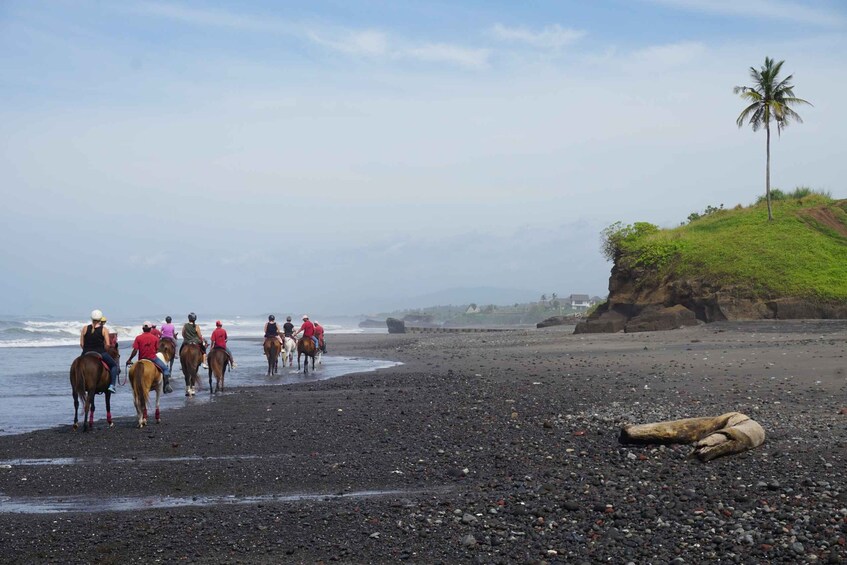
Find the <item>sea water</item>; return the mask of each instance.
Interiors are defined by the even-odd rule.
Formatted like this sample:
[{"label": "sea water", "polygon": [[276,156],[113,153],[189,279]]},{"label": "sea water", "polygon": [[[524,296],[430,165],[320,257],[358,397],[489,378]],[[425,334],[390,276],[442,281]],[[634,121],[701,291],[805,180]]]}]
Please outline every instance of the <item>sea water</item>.
[{"label": "sea water", "polygon": [[[8,316],[0,324],[0,435],[14,434],[73,423],[74,410],[69,379],[69,369],[72,362],[80,353],[79,333],[84,321],[15,318]],[[226,388],[242,386],[269,386],[323,380],[349,374],[391,367],[397,362],[331,355],[332,336],[339,333],[361,333],[361,329],[327,324],[327,343],[330,355],[324,355],[322,364],[307,376],[297,370],[296,357],[293,368],[279,366],[278,375],[268,377],[261,339],[264,321],[256,319],[222,320],[230,338],[229,345],[239,368],[226,372],[225,383]],[[106,324],[110,332],[117,332],[120,346],[122,372],[119,378],[118,393],[111,396],[112,418],[135,417],[131,387],[127,384],[120,385],[127,377],[124,365],[130,354],[132,341],[139,332],[144,319]],[[184,397],[184,380],[176,359],[171,382],[174,392],[161,396],[160,405],[163,412],[215,400],[208,390],[208,371],[200,368],[201,388],[194,397]],[[105,395],[97,395],[96,400],[95,424],[106,421]],[[213,328],[201,325],[203,335],[208,338]],[[82,419],[82,406],[80,406],[80,423]]]}]

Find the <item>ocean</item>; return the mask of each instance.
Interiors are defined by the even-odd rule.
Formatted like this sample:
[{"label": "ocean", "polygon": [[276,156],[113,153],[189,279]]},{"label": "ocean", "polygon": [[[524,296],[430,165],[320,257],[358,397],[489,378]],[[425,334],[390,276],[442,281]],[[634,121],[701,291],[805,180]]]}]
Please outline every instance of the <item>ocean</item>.
[{"label": "ocean", "polygon": [[[69,382],[69,366],[79,354],[79,330],[87,323],[82,320],[53,319],[44,317],[3,316],[0,320],[0,407],[0,435],[17,434],[33,430],[72,424],[74,411]],[[277,376],[266,377],[267,363],[262,351],[263,318],[235,318],[221,320],[229,335],[229,346],[239,367],[226,375],[226,386],[266,386],[328,379],[351,373],[368,371],[395,366],[396,362],[331,355],[332,335],[346,333],[386,333],[387,330],[360,329],[349,321],[324,324],[329,354],[323,357],[323,364],[307,377],[288,367],[282,368]],[[214,400],[208,392],[208,372],[201,369],[204,386],[193,398],[185,398],[183,377],[177,360],[174,366],[173,393],[162,396],[161,407],[164,416],[170,410]],[[122,367],[130,354],[132,341],[140,332],[144,319],[127,319],[107,323],[109,331],[118,334]],[[135,414],[130,387],[126,384],[111,398],[113,418],[131,417]],[[96,401],[95,423],[105,421],[105,398],[99,394]],[[208,338],[215,326],[213,321],[200,324],[204,336]],[[126,372],[123,368],[119,381],[125,380]]]}]

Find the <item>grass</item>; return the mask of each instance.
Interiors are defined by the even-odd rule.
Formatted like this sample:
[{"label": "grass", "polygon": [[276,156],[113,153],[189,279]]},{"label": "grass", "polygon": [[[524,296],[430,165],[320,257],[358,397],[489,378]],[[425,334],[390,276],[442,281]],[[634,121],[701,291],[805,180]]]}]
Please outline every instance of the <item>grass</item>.
[{"label": "grass", "polygon": [[[847,300],[847,202],[833,200],[825,195],[807,194],[799,198],[791,198],[773,202],[774,222],[768,222],[765,204],[758,204],[745,208],[718,211],[674,229],[662,230],[633,239],[623,240],[620,246],[620,264],[626,267],[640,269],[641,276],[654,281],[670,278],[696,278],[727,288],[732,287],[744,294],[765,298],[788,296],[825,300]],[[821,214],[830,221],[818,221]]]}]

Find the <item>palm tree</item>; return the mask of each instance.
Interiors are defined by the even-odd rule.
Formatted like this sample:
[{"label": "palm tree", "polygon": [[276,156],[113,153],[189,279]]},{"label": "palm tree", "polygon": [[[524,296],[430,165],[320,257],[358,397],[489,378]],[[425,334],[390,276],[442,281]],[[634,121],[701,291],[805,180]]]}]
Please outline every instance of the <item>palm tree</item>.
[{"label": "palm tree", "polygon": [[766,56],[765,63],[759,71],[750,66],[750,75],[755,86],[736,86],[733,91],[751,104],[741,112],[736,122],[740,129],[747,120],[755,132],[765,125],[767,137],[766,196],[769,222],[773,220],[770,193],[770,154],[771,120],[776,122],[778,134],[785,128],[792,119],[802,124],[802,119],[790,106],[794,104],[812,104],[795,96],[791,84],[792,76],[779,80],[779,74],[784,61],[776,63]]}]

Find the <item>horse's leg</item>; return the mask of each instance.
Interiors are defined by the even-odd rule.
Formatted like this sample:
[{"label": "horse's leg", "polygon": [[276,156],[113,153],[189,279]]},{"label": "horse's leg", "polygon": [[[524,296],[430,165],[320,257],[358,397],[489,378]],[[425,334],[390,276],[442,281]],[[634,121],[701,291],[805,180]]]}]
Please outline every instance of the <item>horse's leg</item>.
[{"label": "horse's leg", "polygon": [[110,399],[111,393],[107,390],[105,394],[106,413],[107,417],[107,423],[110,428],[114,427],[112,419],[110,404]]},{"label": "horse's leg", "polygon": [[181,369],[183,373],[184,377],[185,385],[185,396],[190,396],[190,372],[186,363],[180,358],[181,365]]},{"label": "horse's leg", "polygon": [[91,402],[90,406],[89,419],[89,428],[93,429],[94,425],[94,415],[96,407],[95,403],[95,399],[96,393],[93,392],[89,394]]},{"label": "horse's leg", "polygon": [[224,389],[224,385],[225,375],[227,368],[226,364],[224,364],[221,374],[220,379],[219,385],[220,387],[220,392],[223,393]]},{"label": "horse's leg", "polygon": [[78,420],[79,400],[77,391],[74,389],[72,389],[72,396],[74,404],[75,414],[74,412],[74,417],[73,430],[78,430]]},{"label": "horse's leg", "polygon": [[208,378],[210,394],[212,394],[213,389],[212,388],[212,382],[213,374],[212,365],[213,364],[209,363]]},{"label": "horse's leg", "polygon": [[156,404],[155,415],[156,423],[159,424],[160,422],[160,397],[163,391],[163,377],[159,376],[158,382],[156,388]]}]

